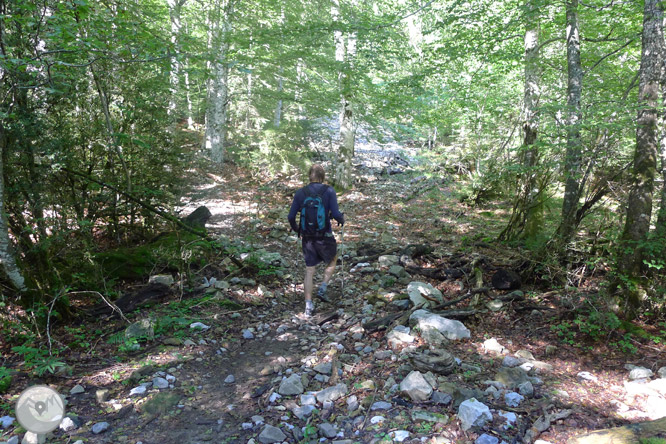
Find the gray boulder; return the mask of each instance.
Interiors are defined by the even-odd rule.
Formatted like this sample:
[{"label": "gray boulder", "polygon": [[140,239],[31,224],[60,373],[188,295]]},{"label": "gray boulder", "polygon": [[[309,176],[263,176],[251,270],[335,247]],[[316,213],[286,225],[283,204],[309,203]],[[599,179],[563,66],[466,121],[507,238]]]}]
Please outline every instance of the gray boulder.
[{"label": "gray boulder", "polygon": [[296,374],[292,374],[292,375],[282,380],[278,390],[279,394],[284,396],[297,395],[302,394],[304,391],[302,380],[300,376]]},{"label": "gray boulder", "polygon": [[292,411],[296,417],[302,420],[305,420],[312,415],[313,411],[317,408],[313,405],[302,405],[304,406],[299,406],[294,408]]},{"label": "gray boulder", "polygon": [[433,388],[426,380],[422,373],[418,371],[412,371],[406,376],[400,384],[400,391],[410,397],[414,401],[425,401],[429,399],[433,392]]},{"label": "gray boulder", "polygon": [[153,320],[147,318],[138,321],[128,326],[125,330],[125,338],[129,339],[138,338],[143,338],[154,339],[155,334],[154,329],[155,324]]},{"label": "gray boulder", "polygon": [[453,356],[445,350],[439,349],[428,352],[415,354],[411,357],[414,367],[419,370],[425,372],[430,372],[446,375],[451,374],[457,365]]},{"label": "gray boulder", "polygon": [[329,401],[333,402],[345,395],[348,391],[347,385],[343,383],[340,383],[336,385],[322,390],[316,394],[317,401],[323,404],[324,402]]},{"label": "gray boulder", "polygon": [[642,367],[635,367],[630,371],[629,376],[630,381],[631,380],[644,379],[650,378],[654,375],[652,371],[652,370]]},{"label": "gray boulder", "polygon": [[519,367],[510,368],[508,367],[502,367],[496,374],[494,380],[503,383],[507,387],[511,389],[515,389],[521,384],[525,382],[529,381],[527,373]]},{"label": "gray boulder", "polygon": [[499,439],[491,435],[485,434],[485,433],[481,435],[475,440],[475,444],[497,444],[499,443]]},{"label": "gray boulder", "polygon": [[450,340],[457,340],[470,337],[470,331],[460,321],[448,319],[436,314],[431,313],[426,310],[421,309],[414,311],[410,317],[410,324],[417,328],[422,332],[432,329],[439,331],[443,336]]},{"label": "gray boulder", "polygon": [[[410,299],[415,306],[421,305],[427,307],[428,307],[443,303],[443,296],[441,292],[430,284],[415,281],[408,284],[407,292]],[[434,304],[426,298],[437,300]]]},{"label": "gray boulder", "polygon": [[314,370],[319,373],[326,375],[331,375],[332,371],[332,363],[330,362],[323,362],[313,367]]},{"label": "gray boulder", "polygon": [[525,398],[521,395],[518,393],[514,392],[510,392],[505,394],[504,399],[507,406],[512,407],[517,407]]},{"label": "gray boulder", "polygon": [[168,286],[172,285],[174,282],[174,278],[169,274],[159,274],[161,275],[156,275],[150,276],[149,280],[149,284],[160,284]]},{"label": "gray boulder", "polygon": [[461,426],[464,431],[466,431],[473,427],[483,427],[488,421],[492,421],[492,416],[489,407],[473,398],[471,398],[461,403],[458,412],[458,416],[461,422]]},{"label": "gray boulder", "polygon": [[413,343],[416,338],[408,333],[396,328],[388,333],[386,336],[388,343],[391,348],[395,348],[407,345]]},{"label": "gray boulder", "polygon": [[109,423],[107,422],[99,422],[101,423],[97,423],[92,426],[92,430],[93,434],[99,434],[105,432],[109,427]]},{"label": "gray boulder", "polygon": [[319,424],[318,429],[321,436],[328,438],[333,438],[337,436],[337,428],[333,425],[329,423],[321,423],[323,424]]},{"label": "gray boulder", "polygon": [[259,442],[263,444],[271,444],[279,442],[283,442],[287,438],[285,434],[278,428],[270,425],[266,425],[262,430],[258,438]]}]

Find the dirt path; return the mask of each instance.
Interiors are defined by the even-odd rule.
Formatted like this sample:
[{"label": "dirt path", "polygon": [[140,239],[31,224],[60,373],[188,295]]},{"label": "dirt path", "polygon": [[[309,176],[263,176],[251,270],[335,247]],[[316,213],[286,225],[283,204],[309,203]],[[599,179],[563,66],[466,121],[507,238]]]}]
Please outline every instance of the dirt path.
[{"label": "dirt path", "polygon": [[[293,192],[302,185],[294,178],[261,183],[240,169],[226,167],[224,173],[201,172],[193,176],[194,190],[184,201],[183,215],[203,204],[214,214],[209,223],[210,233],[243,242],[249,251],[261,248],[280,255],[287,265],[278,275],[235,277],[218,286],[221,295],[247,304],[247,309],[235,310],[208,301],[189,308],[189,318],[197,319],[209,328],[179,337],[166,335],[139,355],[142,366],[109,366],[63,383],[62,392],[79,382],[85,393],[69,396],[69,411],[80,415],[80,425],[67,433],[57,432],[55,442],[68,442],[168,444],[286,442],[313,439],[342,443],[399,442],[472,442],[485,433],[485,442],[517,442],[543,414],[571,413],[551,422],[540,438],[556,444],[585,429],[606,427],[651,415],[648,396],[662,397],[665,393],[627,390],[626,357],[605,348],[587,351],[561,344],[550,327],[554,321],[566,316],[559,306],[561,293],[548,292],[527,301],[538,308],[524,310],[519,302],[509,302],[496,311],[487,309],[485,300],[456,307],[481,309],[476,316],[463,319],[471,338],[428,347],[425,336],[411,330],[404,342],[388,341],[387,331],[364,331],[363,324],[405,308],[403,296],[410,281],[430,282],[443,292],[445,300],[456,299],[472,286],[472,267],[480,266],[485,286],[496,269],[511,260],[511,252],[484,243],[483,218],[451,197],[445,180],[398,175],[383,176],[361,164],[363,183],[338,199],[348,221],[345,236],[347,259],[345,270],[338,270],[330,289],[334,304],[318,304],[318,317],[303,320],[302,282],[303,266],[298,242],[288,231],[286,216]],[[445,349],[460,361],[453,373],[427,376],[427,383],[436,394],[423,401],[399,393],[403,381],[414,368],[413,356],[428,349]],[[491,383],[507,365],[507,356],[537,367],[529,372],[533,392],[512,408],[503,396],[513,391]],[[466,431],[456,417],[460,403],[473,396],[487,403],[493,420]],[[378,263],[376,254],[368,267],[351,267],[363,257],[382,251],[399,251],[401,267],[392,269]],[[439,280],[405,272],[410,266],[459,271],[458,277]],[[285,377],[296,385],[296,395],[279,395]],[[649,356],[630,363],[656,367],[659,359]],[[109,389],[108,401],[95,401],[97,388]],[[107,431],[94,435],[92,427],[101,422],[110,423]],[[318,398],[333,387],[343,391],[331,399]],[[409,244],[430,247],[427,253],[414,253]],[[515,413],[515,420],[507,427],[501,414]],[[135,379],[120,383],[132,369],[140,373]],[[486,340],[496,339],[501,349],[492,351]],[[224,276],[204,273],[202,278],[223,280]],[[159,390],[157,378],[165,378],[168,386]],[[591,372],[591,379],[580,378],[581,370]],[[507,291],[491,291],[491,297],[505,295]],[[146,393],[132,394],[144,383]]]}]

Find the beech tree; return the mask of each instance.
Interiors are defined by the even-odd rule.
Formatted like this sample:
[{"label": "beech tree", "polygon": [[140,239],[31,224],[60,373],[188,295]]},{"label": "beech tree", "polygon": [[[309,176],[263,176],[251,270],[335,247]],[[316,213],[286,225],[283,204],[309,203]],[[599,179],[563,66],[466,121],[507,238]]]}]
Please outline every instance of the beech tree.
[{"label": "beech tree", "polygon": [[636,140],[632,174],[633,180],[626,210],[626,220],[621,238],[621,249],[618,259],[618,272],[622,281],[623,295],[627,304],[626,311],[634,317],[640,307],[643,292],[646,252],[652,214],[652,205],[655,179],[657,172],[657,162],[659,143],[659,133],[657,125],[659,120],[659,91],[660,82],[663,77],[664,50],[663,11],[658,0],[645,0],[644,10],[640,72]]}]

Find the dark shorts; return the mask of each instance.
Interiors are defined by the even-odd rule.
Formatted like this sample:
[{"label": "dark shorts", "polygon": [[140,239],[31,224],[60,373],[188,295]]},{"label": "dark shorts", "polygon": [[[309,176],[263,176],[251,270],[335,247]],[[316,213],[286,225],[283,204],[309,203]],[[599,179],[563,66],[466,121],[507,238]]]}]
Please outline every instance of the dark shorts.
[{"label": "dark shorts", "polygon": [[315,266],[321,262],[330,263],[335,257],[337,253],[337,244],[335,238],[331,235],[320,238],[302,238],[302,249],[304,254],[306,266],[310,267]]}]

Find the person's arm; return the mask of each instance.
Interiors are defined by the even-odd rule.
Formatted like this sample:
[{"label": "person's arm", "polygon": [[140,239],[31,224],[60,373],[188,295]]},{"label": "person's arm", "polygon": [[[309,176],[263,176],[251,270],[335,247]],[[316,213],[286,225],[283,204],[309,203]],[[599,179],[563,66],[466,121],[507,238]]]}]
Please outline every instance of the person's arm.
[{"label": "person's arm", "polygon": [[288,220],[290,224],[292,230],[298,233],[299,231],[298,225],[296,223],[296,217],[302,205],[301,193],[299,189],[294,196],[288,216]]},{"label": "person's arm", "polygon": [[329,196],[329,203],[330,217],[336,220],[340,225],[344,225],[344,214],[339,211],[338,203],[336,194],[334,188],[330,187],[328,192]]}]

